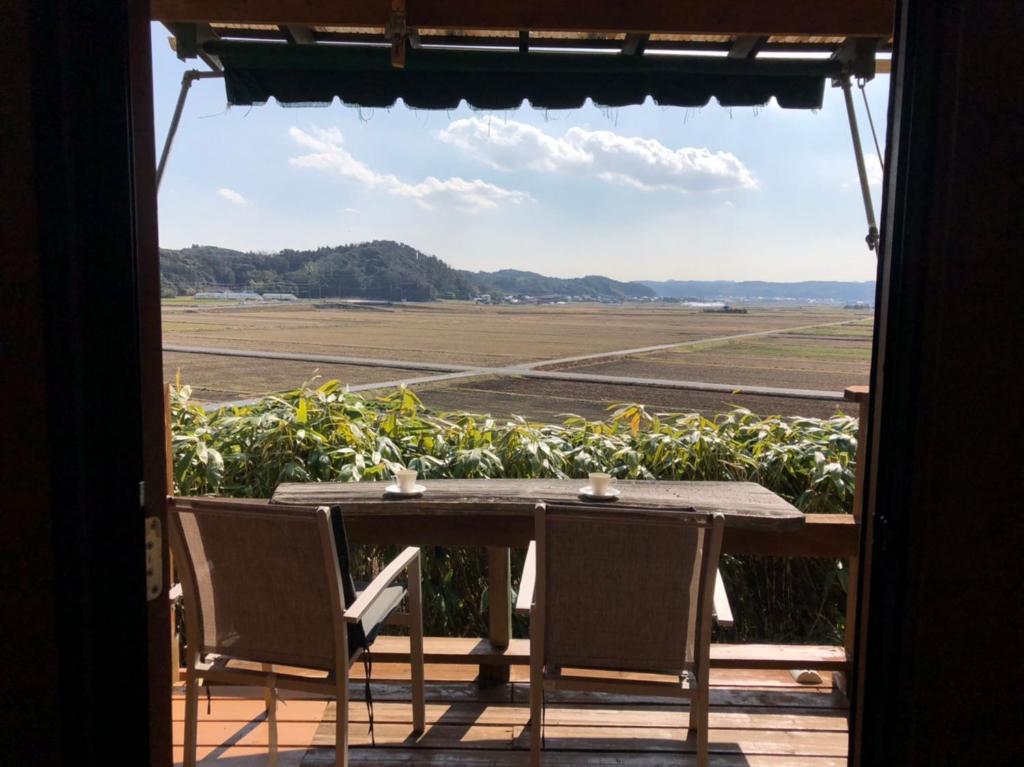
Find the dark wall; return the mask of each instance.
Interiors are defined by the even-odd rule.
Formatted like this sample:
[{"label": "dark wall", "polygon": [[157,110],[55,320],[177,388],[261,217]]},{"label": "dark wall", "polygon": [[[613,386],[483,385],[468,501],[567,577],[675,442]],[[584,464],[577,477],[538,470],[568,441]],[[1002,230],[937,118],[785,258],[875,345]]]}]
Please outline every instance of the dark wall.
[{"label": "dark wall", "polygon": [[940,3],[907,0],[903,3],[890,125],[884,224],[885,246],[879,272],[877,343],[868,504],[873,515],[872,562],[866,642],[862,642],[861,765],[995,765],[1022,763],[1022,574],[1024,570],[1024,418],[1021,414],[1021,371],[1024,358],[1022,183],[1022,102],[1017,78],[1024,3],[988,1]]},{"label": "dark wall", "polygon": [[[148,58],[148,3],[15,0],[0,4],[2,94],[0,98],[0,233],[0,372],[0,474],[0,565],[2,704],[0,762],[15,765],[150,763],[150,745],[164,747],[163,724],[151,729],[147,645],[151,609],[145,600],[143,522],[139,485],[143,478],[143,369],[140,352],[140,254],[155,234],[155,197],[138,204],[137,183],[152,173],[152,147],[142,146],[136,158],[132,123],[146,112],[133,109],[132,87],[148,93],[148,59],[142,80],[130,78],[129,57]],[[144,395],[159,402],[160,389],[150,384]],[[131,18],[146,37],[128,34]],[[162,497],[159,481],[149,489]],[[157,467],[163,455],[148,458]]]}]

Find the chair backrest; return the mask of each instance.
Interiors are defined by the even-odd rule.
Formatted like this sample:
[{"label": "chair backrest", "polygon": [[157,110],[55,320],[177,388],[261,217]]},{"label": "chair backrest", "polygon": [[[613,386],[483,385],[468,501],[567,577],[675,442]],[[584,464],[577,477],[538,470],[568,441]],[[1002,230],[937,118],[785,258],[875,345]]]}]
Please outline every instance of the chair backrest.
[{"label": "chair backrest", "polygon": [[547,665],[675,673],[706,667],[714,586],[724,517],[717,515],[635,508],[538,504],[535,513],[537,556],[536,606],[543,616],[543,662]]},{"label": "chair backrest", "polygon": [[200,653],[214,653],[235,658],[329,670],[337,667],[340,633],[345,632],[339,568],[327,508],[276,506],[263,501],[241,501],[220,499],[176,498],[169,501],[169,522],[171,543],[181,579],[185,601],[188,643]]}]

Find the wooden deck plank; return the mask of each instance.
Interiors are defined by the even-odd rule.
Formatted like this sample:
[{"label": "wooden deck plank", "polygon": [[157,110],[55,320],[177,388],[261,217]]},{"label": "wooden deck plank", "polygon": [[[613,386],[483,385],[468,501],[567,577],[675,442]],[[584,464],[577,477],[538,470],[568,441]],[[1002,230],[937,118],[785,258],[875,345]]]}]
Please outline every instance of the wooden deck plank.
[{"label": "wooden deck plank", "polygon": [[[790,729],[847,731],[844,712],[820,708],[740,707],[718,706],[710,713],[713,726],[724,728]],[[551,722],[585,725],[604,724],[613,725],[672,727],[688,721],[688,706],[684,703],[631,708],[627,710],[607,705],[584,704],[550,707]],[[530,717],[527,709],[519,704],[462,702],[458,703],[430,703],[426,708],[427,724],[439,722],[462,724],[477,722],[487,724],[525,725]],[[251,688],[253,697],[242,700],[214,698],[208,714],[205,705],[200,706],[199,723],[233,723],[238,727],[263,717],[264,706],[257,689]],[[278,720],[283,723],[318,723],[333,716],[333,701],[283,701],[279,706]],[[410,721],[410,704],[406,701],[375,701],[374,709],[376,721],[396,724]],[[368,722],[365,702],[354,700],[349,703],[349,721]],[[179,696],[174,699],[172,708],[173,722],[183,722],[184,702]],[[295,708],[306,703],[306,708]]]},{"label": "wooden deck plank", "polygon": [[[269,767],[266,747],[241,746],[215,747],[202,746],[197,749],[198,764],[202,767]],[[300,748],[280,748],[278,767],[300,767],[309,756],[308,746]],[[173,747],[173,762],[176,767],[181,767],[183,760],[183,746],[179,743]],[[119,763],[115,757],[110,763]]]},{"label": "wooden deck plank", "polygon": [[[268,745],[269,728],[262,716],[258,719],[246,721],[203,721],[198,729],[198,745],[213,748],[226,743],[235,746],[259,748],[266,749]],[[322,725],[322,721],[314,722],[278,722],[278,742],[280,748],[306,748],[313,742],[317,732]],[[172,722],[172,735],[174,743],[182,743],[184,734],[184,722]],[[411,725],[404,723],[401,727],[411,730]]]},{"label": "wooden deck plank", "polygon": [[[246,688],[252,691],[249,697],[225,697],[219,696],[212,698],[209,713],[203,700],[199,707],[199,721],[228,721],[243,722],[262,717],[265,712],[265,706],[260,688]],[[277,711],[278,722],[318,722],[322,720],[328,700],[324,699],[287,699],[280,701]],[[176,694],[172,702],[172,721],[178,722],[184,720],[184,698]]]},{"label": "wooden deck plank", "polygon": [[[545,750],[601,752],[626,750],[644,752],[696,753],[696,738],[685,739],[686,730],[682,727],[646,728],[549,725],[545,726]],[[847,734],[836,732],[768,731],[723,729],[711,727],[709,731],[709,749],[711,753],[774,755],[845,756],[847,747]],[[515,748],[529,750],[529,729],[521,727],[516,730]]]},{"label": "wooden deck plank", "polygon": [[[791,710],[771,708],[753,709],[718,707],[711,712],[710,720],[713,727],[725,729],[794,730],[847,732],[846,718],[831,710],[799,709]],[[592,726],[665,727],[687,726],[689,714],[687,705],[667,705],[654,708],[625,710],[603,706],[578,705],[567,707],[550,707],[548,722],[567,725]],[[456,704],[431,704],[427,706],[426,719],[428,724],[440,722],[450,724],[482,724],[520,726],[527,724],[530,715],[525,706],[509,704],[485,704],[460,703]],[[378,703],[374,707],[375,721],[395,724],[410,722],[410,707],[408,703],[390,702]],[[367,723],[368,717],[364,703],[352,701],[349,705],[349,721]],[[324,718],[333,720],[333,709],[324,712]]]},{"label": "wooden deck plank", "polygon": [[[712,669],[710,680],[712,686],[745,688],[750,687],[764,688],[783,687],[796,689],[831,688],[830,683],[824,682],[814,685],[799,684],[793,678],[788,669],[796,666],[788,666],[784,669],[750,669],[738,668]],[[470,682],[477,680],[477,668],[464,665],[433,665],[427,664],[427,678],[434,682]],[[410,678],[410,669],[407,664],[381,663],[375,660],[372,675],[373,682],[407,682]],[[672,676],[624,672],[601,672],[582,669],[572,669],[574,675],[631,680],[646,679],[660,681],[673,681]],[[525,683],[529,681],[528,668],[521,666],[513,666],[509,682]],[[361,667],[352,669],[350,679],[364,680],[364,672]]]},{"label": "wooden deck plank", "polygon": [[[840,646],[819,645],[731,644],[715,643],[711,645],[712,669],[813,669],[817,671],[843,671],[848,667],[844,649]],[[529,666],[529,639],[512,639],[506,648],[495,647],[486,638],[424,637],[425,660],[429,664],[455,664],[478,663]],[[409,656],[408,636],[380,636],[373,644],[371,650],[375,664],[407,663]]]},{"label": "wooden deck plank", "polygon": [[[771,707],[829,709],[846,712],[847,704],[841,693],[825,687],[783,687],[775,686],[735,688],[712,686],[710,695],[712,705],[735,707]],[[482,688],[471,682],[427,682],[426,687],[426,699],[428,703],[506,703],[525,704],[528,700],[528,684],[515,683]],[[549,694],[548,701],[553,704],[656,707],[679,702],[672,699],[620,695],[592,692],[562,691]],[[374,702],[410,702],[410,691],[408,683],[375,681],[371,684]],[[350,693],[350,700],[362,701],[365,696],[361,685],[354,685]],[[239,691],[235,695],[241,697],[247,694]]]},{"label": "wooden deck plank", "polygon": [[[371,746],[362,685],[354,683],[349,707],[351,764],[458,767],[524,765],[528,748],[528,685],[519,681],[482,689],[472,679],[475,667],[464,664],[436,664],[431,667],[445,679],[427,678],[427,729],[421,737],[414,736],[406,664],[375,664],[373,686],[376,748]],[[787,672],[720,668],[712,690],[710,721],[711,764],[720,767],[839,767],[846,762],[847,720],[842,697],[825,685],[804,688],[793,683]],[[684,740],[690,711],[686,702],[581,693],[549,695],[544,765],[650,767],[657,765],[688,767],[695,765],[695,740]],[[266,749],[268,734],[261,691],[256,687],[235,688],[214,686],[210,713],[200,704],[199,743],[200,764],[233,767],[262,767],[268,764]],[[328,698],[283,692],[279,708],[280,767],[325,767],[333,762],[335,703]],[[180,686],[173,693],[175,763],[181,760],[183,692]]]},{"label": "wooden deck plank", "polygon": [[[527,764],[525,752],[505,750],[483,750],[456,752],[409,748],[366,749],[356,748],[350,751],[350,764],[413,767],[523,767]],[[655,753],[550,751],[544,754],[543,763],[545,767],[697,767],[696,756],[691,754]],[[846,757],[778,756],[724,754],[711,754],[709,767],[846,767]],[[315,749],[310,751],[303,763],[303,767],[334,767],[333,754],[330,749]]]}]

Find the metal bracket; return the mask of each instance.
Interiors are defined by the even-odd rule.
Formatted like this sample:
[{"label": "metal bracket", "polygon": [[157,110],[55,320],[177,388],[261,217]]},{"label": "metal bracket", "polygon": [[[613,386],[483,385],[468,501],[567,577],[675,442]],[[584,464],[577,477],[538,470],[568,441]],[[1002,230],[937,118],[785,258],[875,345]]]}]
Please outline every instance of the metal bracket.
[{"label": "metal bracket", "polygon": [[187,70],[183,74],[179,94],[158,164],[156,175],[156,185],[158,191],[162,180],[173,142],[177,132],[189,90],[194,82],[201,79],[224,78],[224,73],[220,71]]},{"label": "metal bracket", "polygon": [[868,233],[865,238],[868,248],[878,254],[879,238],[879,232],[876,222],[873,205],[854,106],[851,93],[850,76],[843,76],[837,84],[842,88],[847,112],[851,136],[868,228]]},{"label": "metal bracket", "polygon": [[163,572],[162,559],[162,527],[159,517],[146,517],[145,522],[145,551],[146,573],[146,597],[148,602],[158,598],[161,594],[163,589],[162,576]]},{"label": "metal bracket", "polygon": [[409,36],[409,31],[406,19],[406,0],[392,0],[390,16],[384,30],[385,36],[391,43],[391,63],[394,68],[404,68],[406,61],[406,42]]},{"label": "metal bracket", "polygon": [[881,41],[876,38],[850,37],[845,39],[831,57],[841,62],[848,73],[855,77],[870,80],[874,78],[876,71],[876,58],[877,50]]}]

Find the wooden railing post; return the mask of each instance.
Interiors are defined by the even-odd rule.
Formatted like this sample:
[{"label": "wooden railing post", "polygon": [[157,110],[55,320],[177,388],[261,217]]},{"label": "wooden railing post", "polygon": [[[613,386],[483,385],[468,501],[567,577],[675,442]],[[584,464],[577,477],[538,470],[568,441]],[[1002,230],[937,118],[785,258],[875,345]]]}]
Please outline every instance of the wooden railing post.
[{"label": "wooden railing post", "polygon": [[[856,402],[858,406],[858,428],[854,496],[852,513],[855,523],[859,526],[861,521],[863,494],[863,480],[865,468],[866,432],[868,413],[869,386],[853,386],[846,389],[843,395],[847,401]],[[852,659],[854,639],[856,635],[855,624],[859,575],[859,557],[854,556],[847,559],[847,597],[844,646],[848,660]],[[845,680],[840,680],[841,686],[845,687]]]},{"label": "wooden railing post", "polygon": [[[488,547],[489,611],[489,640],[493,647],[503,649],[509,646],[512,630],[511,572],[510,549],[503,547]],[[508,664],[496,665],[488,665],[480,664],[478,679],[482,685],[507,683],[510,678],[510,670]]]}]

